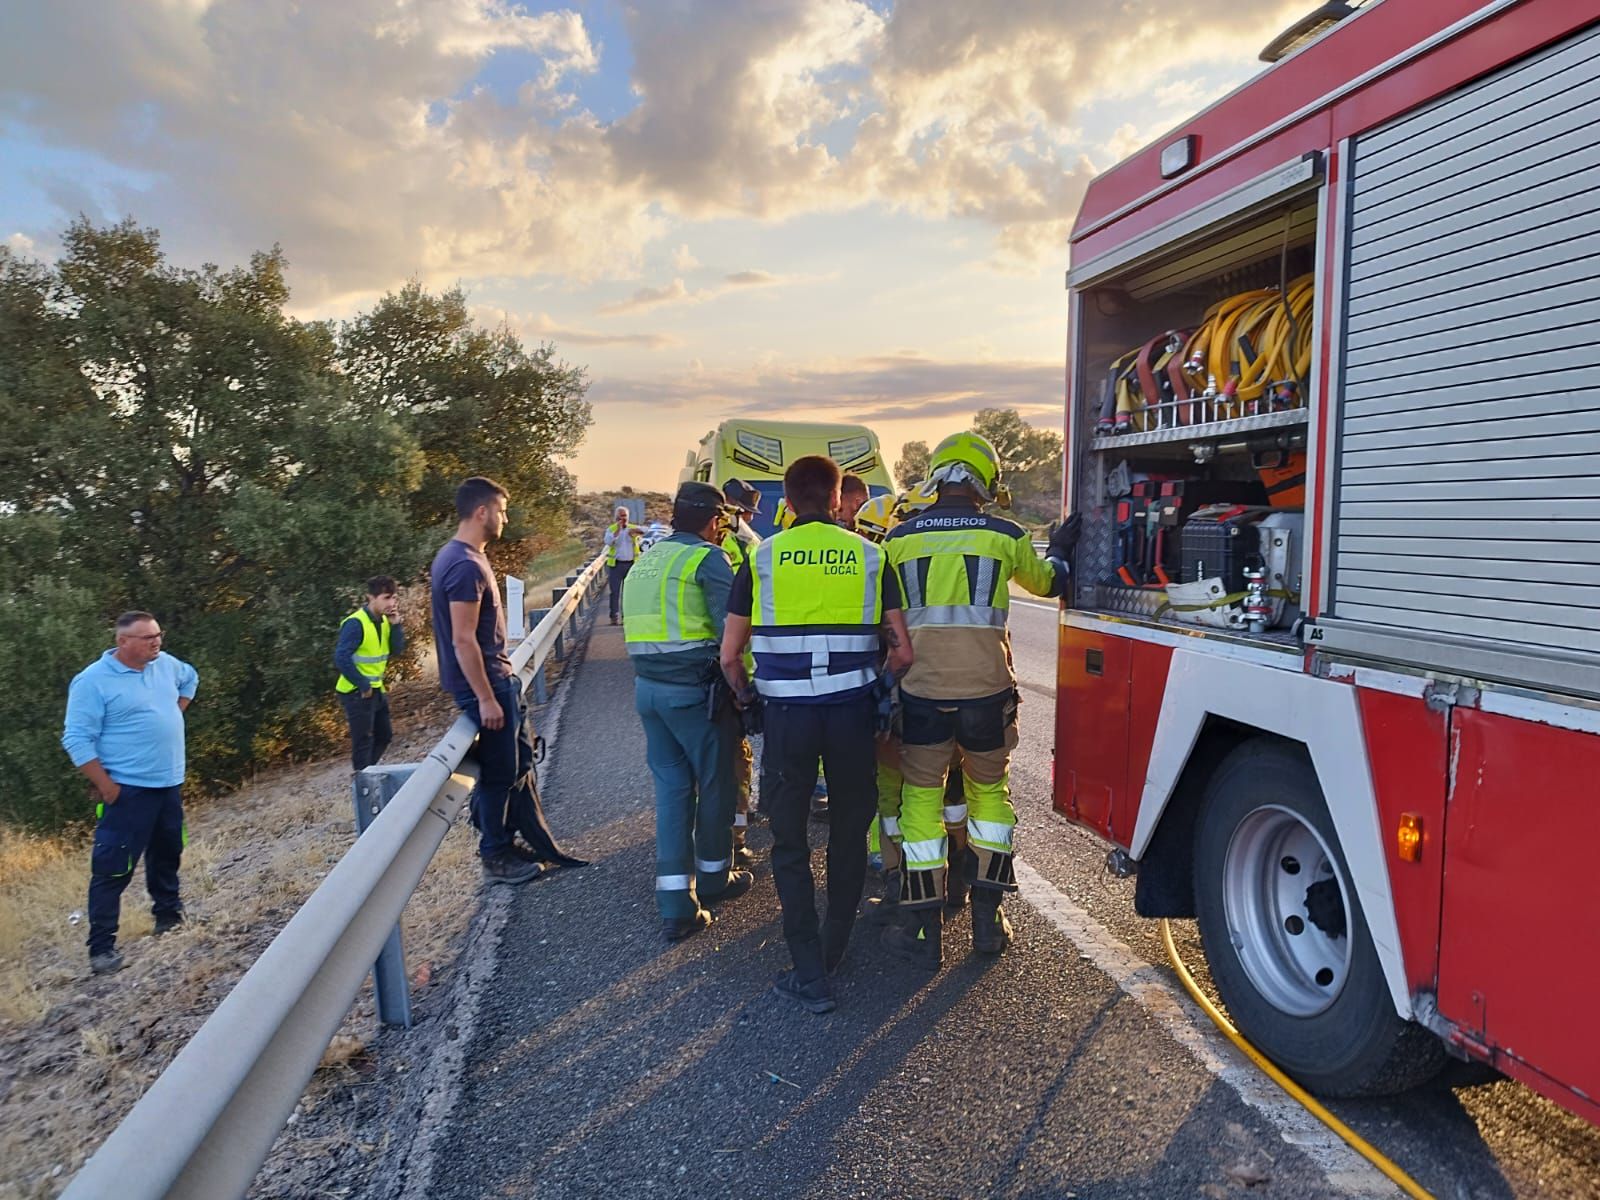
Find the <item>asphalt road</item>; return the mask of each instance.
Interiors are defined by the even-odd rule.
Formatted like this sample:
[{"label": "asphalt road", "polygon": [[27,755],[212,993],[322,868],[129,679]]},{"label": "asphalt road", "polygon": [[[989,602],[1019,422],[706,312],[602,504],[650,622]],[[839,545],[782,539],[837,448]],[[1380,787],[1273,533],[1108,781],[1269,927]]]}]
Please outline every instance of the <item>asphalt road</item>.
[{"label": "asphalt road", "polygon": [[[1254,1075],[1175,994],[1153,927],[1131,915],[1131,886],[1103,875],[1103,846],[1050,812],[1048,791],[1053,707],[1055,608],[1018,605],[1012,625],[1024,694],[1022,740],[1011,777],[1022,821],[1018,847],[1027,898],[1009,902],[1018,944],[992,964],[970,957],[965,913],[946,926],[946,966],[932,979],[877,952],[872,927],[862,924],[840,981],[840,1010],[816,1018],[773,996],[770,981],[787,963],[766,863],[751,894],[723,908],[710,931],[674,947],[661,941],[653,901],[653,802],[619,629],[600,624],[573,679],[545,800],[554,825],[596,864],[538,881],[516,893],[492,990],[477,1020],[461,1092],[438,1148],[429,1195],[442,1198],[636,1196],[909,1197],[1334,1197],[1398,1194]],[[1600,1134],[1511,1082],[1453,1092],[1442,1087],[1394,1101],[1339,1105],[1339,1113],[1441,1197],[1600,1197]],[[1200,962],[1192,930],[1183,933],[1190,964]],[[751,844],[766,849],[766,827],[756,825]]]}]

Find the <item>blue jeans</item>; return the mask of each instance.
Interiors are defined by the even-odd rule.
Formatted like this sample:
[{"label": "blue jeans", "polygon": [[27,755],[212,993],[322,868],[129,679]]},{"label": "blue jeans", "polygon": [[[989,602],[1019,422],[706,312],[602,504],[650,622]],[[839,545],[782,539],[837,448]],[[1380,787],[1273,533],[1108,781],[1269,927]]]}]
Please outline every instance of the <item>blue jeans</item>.
[{"label": "blue jeans", "polygon": [[120,918],[120,901],[141,857],[145,860],[146,883],[157,919],[182,915],[178,873],[182,851],[187,841],[180,787],[152,788],[122,785],[116,804],[102,805],[93,843],[87,905],[89,922],[88,948],[91,955],[105,954],[114,949]]},{"label": "blue jeans", "polygon": [[656,900],[662,918],[687,918],[697,913],[700,899],[713,897],[727,887],[732,847],[732,826],[738,789],[735,756],[739,751],[740,732],[737,717],[729,709],[714,721],[707,715],[707,686],[670,684],[635,678],[636,707],[645,731],[647,763],[654,783],[656,806]]},{"label": "blue jeans", "polygon": [[[480,728],[473,755],[479,766],[479,779],[471,799],[473,820],[480,832],[480,856],[487,860],[510,851],[514,834],[519,834],[542,860],[556,861],[564,856],[545,820],[537,787],[533,740],[522,702],[520,681],[514,678],[495,682],[495,695],[506,716],[505,724],[498,730]],[[476,721],[480,720],[477,699],[471,698],[461,704],[462,710]]]}]

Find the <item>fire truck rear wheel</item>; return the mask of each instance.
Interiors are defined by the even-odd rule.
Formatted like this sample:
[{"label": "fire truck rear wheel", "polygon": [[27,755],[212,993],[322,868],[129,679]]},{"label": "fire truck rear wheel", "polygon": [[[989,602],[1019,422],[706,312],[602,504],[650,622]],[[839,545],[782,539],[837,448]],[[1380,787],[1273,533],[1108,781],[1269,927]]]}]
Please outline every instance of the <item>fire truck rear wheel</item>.
[{"label": "fire truck rear wheel", "polygon": [[1396,1012],[1314,769],[1302,748],[1265,737],[1240,746],[1221,763],[1206,788],[1197,826],[1194,873],[1198,924],[1215,987],[1243,1035],[1310,1090],[1329,1096],[1377,1095],[1401,1091],[1431,1079],[1444,1064],[1444,1049],[1434,1036]]}]

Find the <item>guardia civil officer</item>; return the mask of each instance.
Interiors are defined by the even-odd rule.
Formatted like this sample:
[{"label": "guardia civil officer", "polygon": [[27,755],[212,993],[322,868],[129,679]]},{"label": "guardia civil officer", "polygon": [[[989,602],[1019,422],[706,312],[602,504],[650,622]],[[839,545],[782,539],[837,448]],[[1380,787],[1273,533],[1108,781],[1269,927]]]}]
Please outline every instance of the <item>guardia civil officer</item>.
[{"label": "guardia civil officer", "polygon": [[[748,520],[760,512],[760,492],[744,480],[732,478],[722,488],[725,499],[732,509],[728,531],[721,544],[736,577],[762,542]],[[751,867],[756,859],[746,843],[752,800],[753,753],[750,741],[741,730],[735,757],[737,793],[733,829],[735,867]],[[746,672],[753,672],[753,662],[747,652],[745,660]]]},{"label": "guardia civil officer", "polygon": [[[839,966],[852,930],[866,870],[866,832],[876,807],[875,690],[882,671],[880,634],[888,646],[887,667],[892,674],[908,669],[912,657],[898,592],[881,549],[833,522],[839,503],[840,473],[832,459],[809,455],[795,460],[784,474],[785,497],[796,518],[792,526],[764,541],[734,583],[720,661],[731,686],[752,702],[742,657],[748,643],[755,661],[754,689],[765,707],[761,799],[773,832],[772,866],[793,966],[774,985],[779,994],[818,1014],[837,1007],[828,976]],[[807,834],[808,808],[820,758],[830,782],[827,920],[818,922]]]},{"label": "guardia civil officer", "polygon": [[[945,823],[966,823],[968,847],[959,868],[971,883],[973,950],[998,955],[1009,945],[1013,933],[1000,905],[1005,892],[1016,890],[1012,859],[1016,813],[1009,796],[1009,755],[1017,743],[1017,697],[1007,625],[1011,580],[1038,597],[1062,595],[1079,523],[1075,515],[1055,531],[1044,560],[1037,555],[1024,528],[982,509],[1003,496],[999,455],[986,439],[970,431],[945,438],[929,457],[929,480],[937,489],[937,502],[891,529],[882,546],[904,590],[906,620],[915,651],[915,664],[901,681],[902,852],[901,923],[885,935],[885,946],[900,956],[935,970],[942,960],[942,924],[948,844]],[[959,749],[965,803],[950,805],[945,798],[946,772]]]},{"label": "guardia civil officer", "polygon": [[673,533],[641,555],[623,583],[622,600],[625,645],[636,672],[635,699],[646,737],[646,752],[656,796],[656,899],[666,939],[676,942],[711,925],[712,913],[705,907],[746,893],[754,880],[749,871],[732,869],[732,832],[735,803],[735,752],[742,731],[733,702],[717,705],[712,693],[723,694],[716,664],[734,575],[720,546],[728,517],[722,493],[710,484],[692,481],[679,485],[672,516]]}]

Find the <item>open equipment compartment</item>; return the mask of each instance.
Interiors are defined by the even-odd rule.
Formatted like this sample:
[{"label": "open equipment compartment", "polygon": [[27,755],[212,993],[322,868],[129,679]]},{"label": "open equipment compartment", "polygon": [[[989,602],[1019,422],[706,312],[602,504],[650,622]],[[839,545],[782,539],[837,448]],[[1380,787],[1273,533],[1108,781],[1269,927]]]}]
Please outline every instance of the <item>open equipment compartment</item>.
[{"label": "open equipment compartment", "polygon": [[1083,515],[1073,606],[1082,611],[1297,648],[1304,535],[1305,455],[1311,404],[1312,278],[1319,212],[1316,163],[1309,163],[1300,188],[1176,243],[1152,249],[1077,288],[1072,508]]}]

